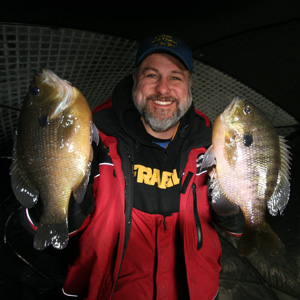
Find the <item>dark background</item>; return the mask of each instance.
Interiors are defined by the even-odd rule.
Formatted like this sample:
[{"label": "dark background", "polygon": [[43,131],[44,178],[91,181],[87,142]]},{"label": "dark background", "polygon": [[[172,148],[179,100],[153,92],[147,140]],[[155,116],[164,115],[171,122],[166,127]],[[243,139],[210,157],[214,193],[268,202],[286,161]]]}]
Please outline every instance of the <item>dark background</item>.
[{"label": "dark background", "polygon": [[[0,22],[4,24],[25,24],[86,30],[130,39],[137,42],[153,33],[168,32],[185,40],[191,47],[195,58],[229,75],[255,90],[291,115],[299,122],[300,118],[299,96],[300,90],[300,1],[293,0],[253,1],[203,1],[178,3],[170,2],[139,2],[131,1],[125,4],[97,2],[93,3],[83,2],[66,6],[54,2],[31,5],[16,3],[6,3],[0,10]],[[278,299],[289,300],[300,299],[300,250],[299,153],[300,142],[299,125],[295,126],[292,134],[286,137],[293,153],[293,162],[291,172],[291,194],[290,201],[283,215],[275,217],[266,216],[273,229],[280,237],[288,250],[282,257],[270,257],[259,250],[246,258],[239,257],[236,251],[237,239],[220,234],[220,239],[223,247],[222,270],[220,277],[220,300],[261,299]],[[67,250],[59,253],[51,248],[41,253],[33,250],[31,237],[20,225],[20,208],[11,191],[8,171],[11,160],[7,157],[11,154],[5,150],[1,154],[1,172],[0,233],[3,238],[0,244],[1,265],[0,284],[0,299],[53,299],[58,299],[56,293],[63,281],[65,270],[65,263],[73,254]],[[0,71],[5,67],[0,65]]]}]

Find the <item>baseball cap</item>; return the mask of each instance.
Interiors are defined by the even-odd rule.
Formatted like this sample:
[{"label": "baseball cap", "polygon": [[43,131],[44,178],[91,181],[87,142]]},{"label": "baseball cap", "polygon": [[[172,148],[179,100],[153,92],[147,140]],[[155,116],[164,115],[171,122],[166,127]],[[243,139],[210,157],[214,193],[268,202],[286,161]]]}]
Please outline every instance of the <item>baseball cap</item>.
[{"label": "baseball cap", "polygon": [[171,35],[167,34],[161,34],[159,35],[153,36],[146,39],[141,42],[138,48],[136,56],[136,67],[140,64],[145,57],[153,53],[167,53],[172,55],[176,57],[181,60],[189,71],[193,71],[193,64],[192,51],[190,47],[185,43],[179,39]]}]

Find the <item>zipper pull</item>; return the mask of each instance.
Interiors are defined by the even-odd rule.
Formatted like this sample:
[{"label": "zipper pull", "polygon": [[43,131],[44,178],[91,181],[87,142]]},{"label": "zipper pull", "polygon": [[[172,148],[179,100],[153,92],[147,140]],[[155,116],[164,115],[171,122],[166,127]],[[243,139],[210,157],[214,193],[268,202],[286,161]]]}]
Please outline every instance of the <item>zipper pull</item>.
[{"label": "zipper pull", "polygon": [[166,217],[170,216],[168,217],[172,216],[172,213],[165,213],[164,216],[163,224],[165,232],[166,231],[167,231],[166,221]]},{"label": "zipper pull", "polygon": [[197,204],[197,200],[196,185],[194,182],[192,185],[193,194],[194,210],[194,216],[196,228],[197,236],[197,250],[199,250],[202,246],[203,239],[202,234],[200,219],[198,213]]},{"label": "zipper pull", "polygon": [[163,222],[164,230],[167,231],[166,222],[166,215],[164,215],[164,221]]}]

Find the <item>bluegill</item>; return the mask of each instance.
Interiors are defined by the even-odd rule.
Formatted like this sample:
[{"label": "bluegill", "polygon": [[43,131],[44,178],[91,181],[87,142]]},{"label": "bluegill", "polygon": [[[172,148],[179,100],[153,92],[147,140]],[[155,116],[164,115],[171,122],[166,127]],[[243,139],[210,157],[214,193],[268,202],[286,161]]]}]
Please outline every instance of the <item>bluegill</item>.
[{"label": "bluegill", "polygon": [[240,207],[245,219],[245,226],[238,245],[238,251],[241,256],[249,254],[259,247],[269,254],[274,255],[283,253],[285,248],[282,242],[265,220],[266,208],[273,216],[283,212],[289,200],[290,188],[289,178],[290,174],[289,170],[291,161],[290,152],[284,138],[278,135],[269,119],[256,107],[247,101],[235,98],[227,108],[217,118],[214,123],[213,130],[212,145],[206,152],[202,166],[203,170],[215,164],[215,175],[212,181],[212,206],[216,213],[222,215],[228,215],[238,212]]},{"label": "bluegill", "polygon": [[53,248],[62,249],[66,247],[69,239],[68,232],[68,206],[72,192],[76,202],[81,202],[84,197],[89,178],[91,161],[93,157],[92,141],[98,143],[99,137],[97,129],[93,123],[90,107],[81,92],[67,81],[58,77],[55,73],[48,69],[44,69],[35,73],[24,102],[19,118],[13,150],[13,160],[10,170],[12,189],[17,199],[23,207],[32,208],[38,201],[42,202],[43,211],[34,240],[33,248],[41,250],[52,244]]}]

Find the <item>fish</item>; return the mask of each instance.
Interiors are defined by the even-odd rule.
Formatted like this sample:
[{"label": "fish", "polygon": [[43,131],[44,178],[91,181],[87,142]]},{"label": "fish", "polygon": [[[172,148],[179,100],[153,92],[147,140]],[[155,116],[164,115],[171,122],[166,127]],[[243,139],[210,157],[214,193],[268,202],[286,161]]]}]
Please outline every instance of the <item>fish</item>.
[{"label": "fish", "polygon": [[211,177],[210,189],[211,189],[212,206],[215,212],[220,215],[231,215],[242,211],[245,221],[243,232],[238,244],[238,254],[243,257],[260,248],[271,255],[282,255],[285,251],[285,246],[266,220],[265,215],[267,209],[272,217],[282,213],[289,202],[290,190],[290,179],[291,153],[286,140],[282,136],[278,135],[270,120],[259,108],[247,100],[235,97],[232,101],[216,119],[213,125],[212,140],[211,146],[207,150],[204,156],[201,169],[209,170],[213,165],[214,173]]},{"label": "fish", "polygon": [[92,120],[92,114],[88,102],[81,92],[68,81],[61,78],[50,69],[44,68],[35,72],[22,106],[18,121],[13,148],[13,160],[10,167],[11,185],[15,196],[22,206],[26,208],[32,208],[40,200],[42,204],[42,214],[34,236],[33,247],[38,250],[42,250],[51,245],[55,248],[60,250],[65,248],[69,242],[68,225],[68,207],[71,196],[79,203],[83,201],[88,184],[93,156],[92,142],[99,143],[99,133]]}]

